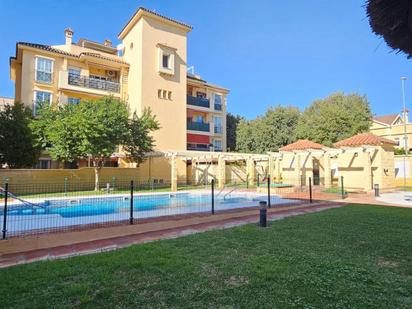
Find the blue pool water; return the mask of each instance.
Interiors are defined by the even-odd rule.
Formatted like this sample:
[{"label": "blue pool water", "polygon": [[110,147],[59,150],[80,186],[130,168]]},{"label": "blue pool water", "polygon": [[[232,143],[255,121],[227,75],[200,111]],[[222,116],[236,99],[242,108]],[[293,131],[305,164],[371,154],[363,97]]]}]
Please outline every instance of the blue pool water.
[{"label": "blue pool water", "polygon": [[[71,199],[49,200],[37,205],[37,208],[30,205],[19,205],[14,207],[10,207],[8,214],[12,216],[30,216],[57,215],[66,218],[107,215],[113,214],[126,213],[130,213],[130,198],[126,196],[120,196],[118,197],[102,197]],[[211,207],[211,198],[210,194],[177,193],[172,195],[168,194],[163,194],[143,196],[134,196],[133,208],[134,212],[146,212],[155,211],[159,214],[163,214],[180,212],[191,212],[208,211]],[[236,195],[225,199],[216,197],[215,204],[215,210],[252,206],[256,206],[260,200],[266,200],[268,197],[253,195]],[[272,203],[283,203],[287,201],[273,196]]]}]

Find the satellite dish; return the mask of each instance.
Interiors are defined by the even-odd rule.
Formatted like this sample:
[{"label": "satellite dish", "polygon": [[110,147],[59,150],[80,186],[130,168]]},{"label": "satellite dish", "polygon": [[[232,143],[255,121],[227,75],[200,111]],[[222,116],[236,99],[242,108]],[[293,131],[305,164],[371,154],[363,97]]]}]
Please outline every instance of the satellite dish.
[{"label": "satellite dish", "polygon": [[121,43],[117,45],[116,49],[119,51],[124,51],[125,46],[123,46],[125,45]]}]

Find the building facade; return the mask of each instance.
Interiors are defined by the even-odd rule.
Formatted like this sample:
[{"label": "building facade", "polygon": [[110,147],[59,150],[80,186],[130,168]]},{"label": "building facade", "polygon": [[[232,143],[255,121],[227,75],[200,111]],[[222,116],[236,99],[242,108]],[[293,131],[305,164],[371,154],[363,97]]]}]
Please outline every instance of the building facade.
[{"label": "building facade", "polygon": [[228,89],[211,84],[196,75],[187,73],[187,34],[192,30],[191,26],[140,7],[119,33],[118,38],[121,43],[114,47],[108,38],[102,43],[80,38],[75,44],[73,40],[74,31],[68,27],[65,31],[65,45],[50,45],[22,42],[16,43],[16,55],[10,58],[10,75],[15,84],[15,100],[30,106],[35,114],[40,102],[48,102],[52,104],[77,104],[83,99],[97,99],[104,96],[113,96],[127,102],[132,112],[141,115],[145,108],[150,108],[162,127],[154,133],[156,151],[180,151],[193,150],[226,151],[226,100]]},{"label": "building facade", "polygon": [[[408,111],[407,109],[405,112],[394,114],[387,115],[377,116],[372,119],[372,124],[370,128],[370,133],[395,141],[398,145],[395,147],[404,149],[406,144],[407,149],[411,150],[412,146],[411,142],[412,140],[412,123],[409,122]],[[406,142],[405,139],[405,128],[406,130]]]}]

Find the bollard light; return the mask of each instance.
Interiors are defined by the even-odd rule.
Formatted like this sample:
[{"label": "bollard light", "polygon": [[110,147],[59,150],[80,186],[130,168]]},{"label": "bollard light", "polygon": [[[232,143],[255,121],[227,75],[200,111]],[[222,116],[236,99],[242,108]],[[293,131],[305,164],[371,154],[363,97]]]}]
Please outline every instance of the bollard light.
[{"label": "bollard light", "polygon": [[265,201],[260,201],[259,204],[259,209],[260,215],[259,226],[262,227],[267,227],[267,202]]}]

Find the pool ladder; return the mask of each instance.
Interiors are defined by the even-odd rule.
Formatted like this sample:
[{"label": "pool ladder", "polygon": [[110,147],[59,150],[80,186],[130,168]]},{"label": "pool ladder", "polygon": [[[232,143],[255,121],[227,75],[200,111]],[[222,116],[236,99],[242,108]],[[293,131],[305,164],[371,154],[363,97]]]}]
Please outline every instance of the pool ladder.
[{"label": "pool ladder", "polygon": [[[229,195],[237,189],[238,189],[237,185],[236,184],[234,188],[233,188],[228,192],[223,195],[223,200],[225,200],[228,195]],[[222,188],[215,197],[216,198],[220,196],[218,195],[221,195],[225,189],[226,188]]]},{"label": "pool ladder", "polygon": [[[44,205],[36,204],[20,198],[13,194],[14,193],[8,192],[8,196],[9,196],[14,199],[19,201],[23,204],[27,206],[29,206],[33,208],[41,208],[45,209],[45,207]],[[5,189],[1,187],[0,188],[0,195],[5,195]]]}]

